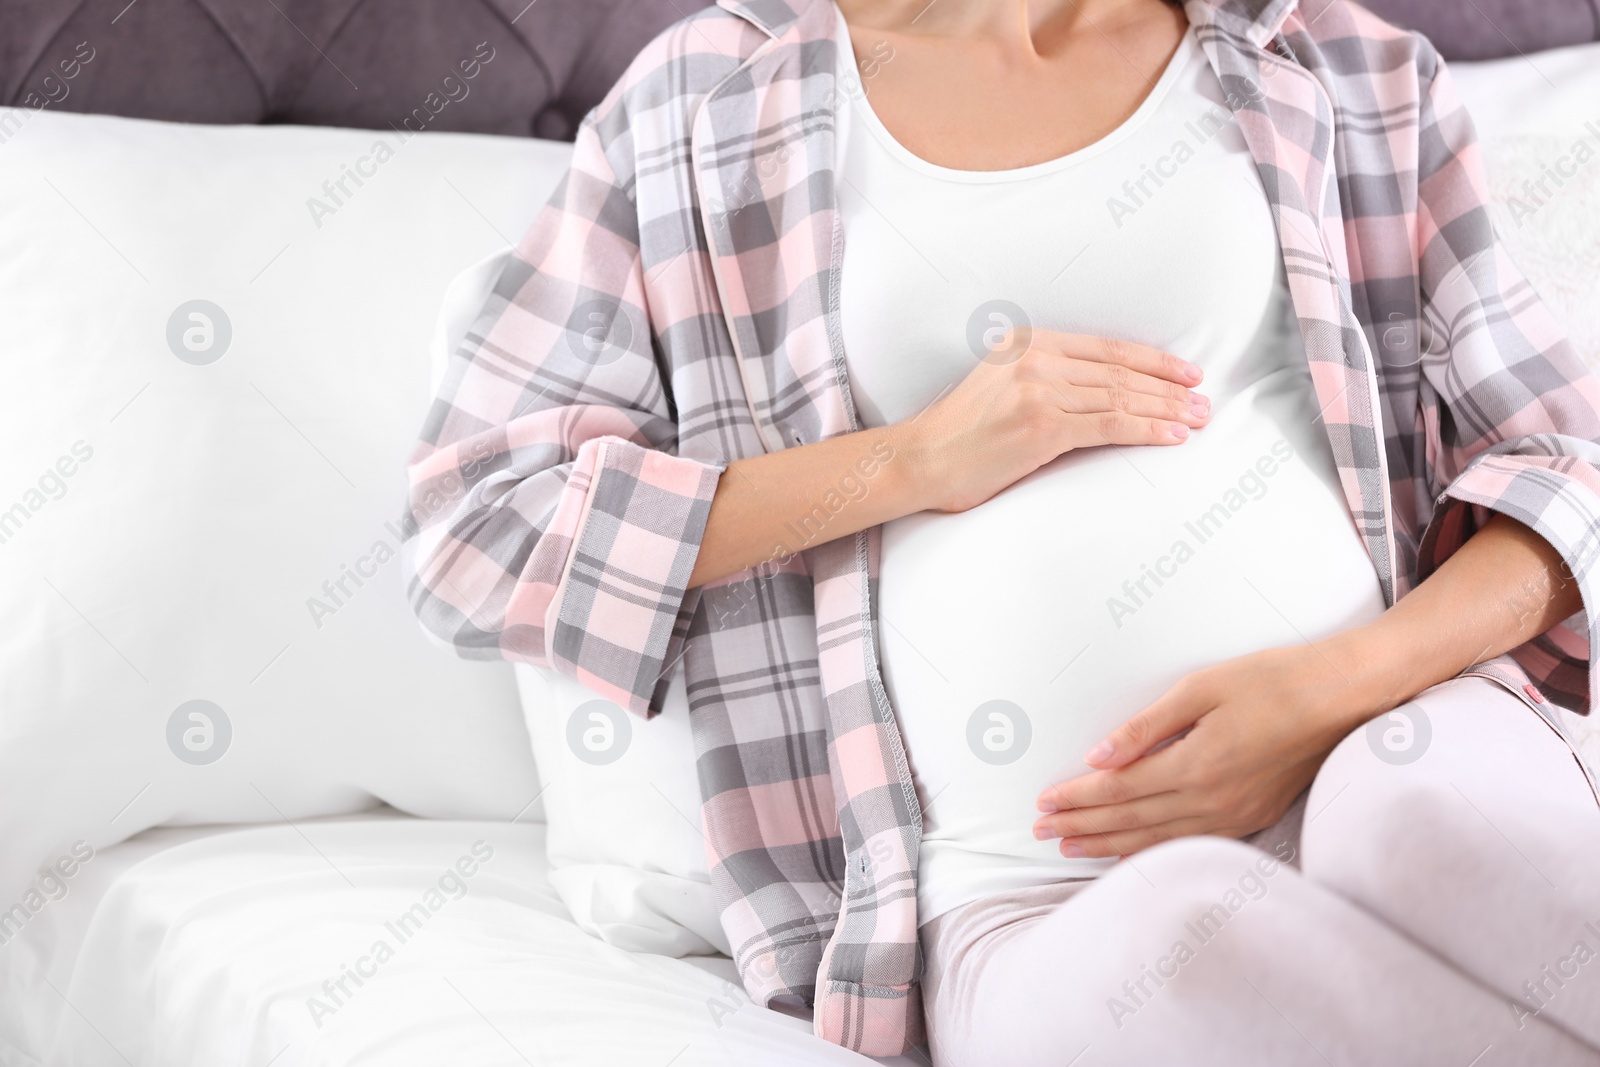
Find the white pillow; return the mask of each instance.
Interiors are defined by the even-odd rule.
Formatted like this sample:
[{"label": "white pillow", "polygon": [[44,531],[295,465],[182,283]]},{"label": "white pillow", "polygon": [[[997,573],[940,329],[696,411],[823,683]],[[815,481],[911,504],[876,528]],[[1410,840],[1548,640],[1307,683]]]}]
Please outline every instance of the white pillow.
[{"label": "white pillow", "polygon": [[406,605],[398,561],[405,467],[429,403],[429,332],[446,282],[465,265],[522,233],[562,176],[571,146],[511,138],[278,127],[215,127],[33,111],[0,113],[0,346],[7,368],[0,409],[0,913],[31,898],[26,886],[41,863],[72,855],[74,841],[98,849],[155,824],[274,821],[355,811],[385,801],[408,813],[447,818],[537,819],[537,777],[508,664],[465,663],[431,646]]},{"label": "white pillow", "polygon": [[567,676],[519,663],[517,675],[544,793],[550,879],[578,926],[620,948],[672,956],[730,953],[709,879],[706,842],[701,827],[701,805],[682,666],[674,672],[660,715],[646,723]]},{"label": "white pillow", "polygon": [[[547,849],[552,882],[579,926],[617,947],[672,956],[729,953],[710,884],[684,678],[681,663],[670,682],[661,714],[646,723],[572,679],[547,669],[517,663],[517,679],[543,791],[541,798],[548,824]],[[462,271],[449,285],[434,334],[433,381],[442,381],[451,352],[469,330],[512,251],[504,248]]]},{"label": "white pillow", "polygon": [[1590,44],[1501,60],[1452,65],[1458,90],[1474,120],[1482,145],[1497,233],[1593,367],[1600,368],[1600,104],[1600,44]]}]

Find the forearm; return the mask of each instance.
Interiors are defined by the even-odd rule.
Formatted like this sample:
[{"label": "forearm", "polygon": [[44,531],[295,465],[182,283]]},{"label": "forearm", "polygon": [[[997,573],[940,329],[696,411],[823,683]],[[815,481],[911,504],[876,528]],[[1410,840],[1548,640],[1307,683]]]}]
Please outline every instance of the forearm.
[{"label": "forearm", "polygon": [[1367,718],[1402,704],[1429,687],[1456,675],[1468,667],[1518,647],[1583,609],[1580,593],[1556,550],[1527,526],[1498,513],[1420,585],[1372,623],[1346,632],[1328,642],[1328,653],[1361,696],[1352,702],[1352,714]]},{"label": "forearm", "polygon": [[720,477],[689,584],[697,586],[921,510],[930,505],[905,423],[857,432],[731,462]]},{"label": "forearm", "polygon": [[911,418],[884,428],[859,431],[730,463],[720,476],[689,583],[692,588],[922,510],[958,512],[978,506],[1044,464],[1073,449],[1117,445],[1176,447],[1210,420],[1209,401],[1191,389],[1202,381],[1202,369],[1146,345],[1031,328],[1021,351],[1005,359],[980,360],[958,384]]}]

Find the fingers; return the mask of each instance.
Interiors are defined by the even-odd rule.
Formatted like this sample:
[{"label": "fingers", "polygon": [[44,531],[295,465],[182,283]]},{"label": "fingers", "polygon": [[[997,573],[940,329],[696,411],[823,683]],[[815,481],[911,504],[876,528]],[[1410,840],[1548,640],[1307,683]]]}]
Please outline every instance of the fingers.
[{"label": "fingers", "polygon": [[1190,676],[1181,680],[1154,702],[1130,718],[1085,754],[1084,762],[1096,768],[1111,769],[1124,767],[1149,753],[1157,746],[1193,725],[1217,704],[1207,687]]},{"label": "fingers", "polygon": [[1204,374],[1201,368],[1174,355],[1146,345],[1114,338],[1035,329],[1030,338],[1031,347],[1055,350],[1077,359],[1098,363],[1109,367],[1116,366],[1188,387],[1199,384]]},{"label": "fingers", "polygon": [[[1063,410],[1076,414],[1088,414],[1104,412],[1119,412],[1137,417],[1182,422],[1195,427],[1203,426],[1210,418],[1210,401],[1199,394],[1172,396],[1114,387],[1080,387],[1069,391],[1057,390]],[[1168,383],[1165,388],[1178,389]]]},{"label": "fingers", "polygon": [[1168,839],[1195,834],[1242,835],[1239,818],[1214,795],[1197,790],[1185,771],[1194,756],[1181,745],[1159,749],[1129,767],[1093,773],[1046,789],[1040,796],[1038,807],[1045,812],[1032,826],[1037,839],[1062,838],[1058,849],[1067,858],[1097,858],[1128,855]]},{"label": "fingers", "polygon": [[1184,795],[1177,792],[1165,792],[1115,805],[1059,811],[1040,816],[1033,825],[1034,838],[1041,840],[1059,838],[1068,840],[1137,830],[1193,815],[1192,806]]},{"label": "fingers", "polygon": [[1184,402],[1184,406],[1197,402],[1209,411],[1210,399],[1186,385],[1160,376],[1139,371],[1124,366],[1074,358],[1043,361],[1046,368],[1061,382],[1080,389],[1104,389],[1122,392],[1140,393]]},{"label": "fingers", "polygon": [[1210,419],[1209,402],[1202,399],[1190,402],[1140,392],[1109,389],[1082,388],[1070,391],[1057,390],[1058,405],[1067,416],[1058,423],[1056,444],[1063,450],[1112,444],[1135,445],[1174,445],[1186,440],[1191,429],[1203,427]]},{"label": "fingers", "polygon": [[1152,753],[1146,758],[1124,768],[1098,771],[1049,786],[1038,795],[1036,806],[1043,813],[1059,811],[1126,804],[1145,798],[1180,790],[1188,782],[1185,773],[1188,756],[1181,744]]},{"label": "fingers", "polygon": [[1178,445],[1189,439],[1191,428],[1185,422],[1139,416],[1114,411],[1086,414],[1068,414],[1060,419],[1053,441],[1058,454],[1078,449],[1109,445]]},{"label": "fingers", "polygon": [[1200,378],[1200,368],[1152,347],[1110,338],[1037,331],[1031,336],[1032,372],[1054,391],[1058,406],[1067,417],[1060,420],[1056,442],[1062,450],[1105,445],[1176,445],[1188,439],[1190,430],[1204,427],[1212,416],[1210,399],[1188,388]]},{"label": "fingers", "polygon": [[1204,818],[1180,818],[1159,824],[1126,831],[1103,833],[1062,841],[1057,848],[1065,858],[1102,858],[1128,856],[1160,843],[1180,837],[1219,832]]}]

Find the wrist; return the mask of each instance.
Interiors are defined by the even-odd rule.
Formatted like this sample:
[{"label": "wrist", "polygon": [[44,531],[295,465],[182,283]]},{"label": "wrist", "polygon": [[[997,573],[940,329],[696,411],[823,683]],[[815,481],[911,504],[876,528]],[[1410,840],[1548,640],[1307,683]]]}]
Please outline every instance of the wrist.
[{"label": "wrist", "polygon": [[1346,707],[1344,714],[1352,727],[1403,704],[1427,686],[1416,685],[1414,680],[1415,654],[1385,623],[1387,616],[1381,616],[1373,622],[1341,632],[1323,644],[1325,652],[1346,683],[1340,703]]},{"label": "wrist", "polygon": [[896,493],[902,504],[900,514],[909,514],[938,507],[937,488],[942,482],[935,472],[936,452],[923,426],[915,418],[892,424],[880,431],[893,456],[884,463],[890,471]]}]

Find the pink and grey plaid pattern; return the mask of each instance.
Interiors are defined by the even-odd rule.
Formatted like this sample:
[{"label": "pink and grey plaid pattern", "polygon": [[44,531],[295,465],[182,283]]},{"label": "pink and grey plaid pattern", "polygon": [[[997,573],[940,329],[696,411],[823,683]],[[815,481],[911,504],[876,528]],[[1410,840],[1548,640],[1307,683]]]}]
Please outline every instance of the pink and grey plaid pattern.
[{"label": "pink and grey plaid pattern", "polygon": [[[515,658],[557,668],[634,712],[654,715],[680,658],[686,675],[713,877],[745,987],[760,1003],[784,995],[814,999],[818,1034],[868,1054],[896,1054],[921,1037],[915,885],[922,810],[877,665],[870,596],[879,554],[878,529],[819,545],[778,545],[783,561],[685,594],[717,480],[730,460],[857,429],[842,358],[837,308],[842,239],[835,198],[835,23],[831,0],[724,0],[660,35],[582,126],[569,174],[529,233],[450,367],[411,463],[410,597],[425,627],[467,656]],[[1473,130],[1431,45],[1342,0],[1188,0],[1186,12],[1232,104],[1267,190],[1326,427],[1351,512],[1391,602],[1409,590],[1497,510],[1527,523],[1561,550],[1592,606],[1600,513],[1600,389],[1493,235]],[[1590,613],[1479,669],[1556,723],[1541,693],[1586,714],[1592,702]]]}]

